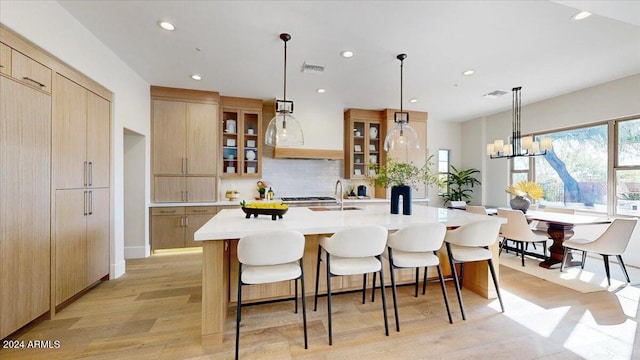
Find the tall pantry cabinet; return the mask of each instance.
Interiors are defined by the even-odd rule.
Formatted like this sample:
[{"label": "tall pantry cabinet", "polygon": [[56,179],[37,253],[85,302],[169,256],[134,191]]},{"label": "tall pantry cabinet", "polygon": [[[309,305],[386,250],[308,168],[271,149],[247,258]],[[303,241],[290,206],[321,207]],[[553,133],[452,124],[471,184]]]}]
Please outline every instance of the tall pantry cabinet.
[{"label": "tall pantry cabinet", "polygon": [[[49,310],[50,276],[50,189],[49,185],[51,144],[51,95],[34,88],[23,84],[16,79],[0,75],[0,340]],[[10,66],[3,58],[0,62],[1,70]]]},{"label": "tall pantry cabinet", "polygon": [[53,119],[52,135],[53,143],[53,182],[55,207],[53,227],[54,232],[55,266],[55,306],[62,303],[95,282],[109,274],[110,208],[109,204],[110,132],[110,102],[60,74],[56,74],[54,86]]}]

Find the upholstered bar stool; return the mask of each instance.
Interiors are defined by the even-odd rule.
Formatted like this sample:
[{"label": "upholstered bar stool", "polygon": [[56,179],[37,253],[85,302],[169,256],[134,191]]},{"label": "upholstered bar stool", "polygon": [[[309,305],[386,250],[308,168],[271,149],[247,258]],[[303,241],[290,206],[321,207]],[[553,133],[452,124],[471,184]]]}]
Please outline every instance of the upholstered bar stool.
[{"label": "upholstered bar stool", "polygon": [[455,264],[460,263],[482,261],[486,261],[490,270],[502,311],[504,313],[504,307],[501,296],[498,282],[492,260],[492,252],[487,248],[496,241],[500,227],[500,222],[489,219],[468,223],[454,230],[448,231],[445,237],[445,241],[457,294],[459,304],[463,320],[466,320],[461,293],[461,286],[459,281]]},{"label": "upholstered bar stool", "polygon": [[[320,262],[324,262],[326,267],[328,326],[329,345],[332,345],[331,277],[337,276],[356,275],[379,272],[383,290],[384,285],[383,269],[381,255],[385,249],[388,231],[383,226],[358,226],[345,229],[337,232],[330,237],[320,237],[318,249],[314,306],[314,311],[317,310],[318,291],[320,267]],[[389,335],[386,305],[386,294],[382,291],[382,306],[386,337]]]},{"label": "upholstered bar stool", "polygon": [[[443,297],[450,323],[452,323],[452,319],[443,276],[438,255],[438,251],[442,246],[446,231],[446,225],[435,222],[433,223],[413,224],[399,230],[389,236],[387,242],[387,251],[382,254],[389,261],[396,326],[396,330],[400,332],[397,299],[397,293],[395,275],[395,270],[403,268],[415,268],[416,273],[415,296],[417,297],[419,270],[422,266],[424,268],[423,291],[424,295],[426,291],[426,284],[427,268],[430,266],[436,267],[438,274]],[[375,275],[374,277],[374,290],[375,288]]]},{"label": "upholstered bar stool", "polygon": [[303,258],[305,243],[304,235],[296,231],[274,231],[262,233],[252,234],[239,239],[237,253],[239,263],[238,280],[238,293],[236,327],[236,337],[235,358],[238,359],[239,349],[239,340],[242,304],[242,285],[261,284],[295,280],[295,293],[294,304],[296,314],[298,307],[298,287],[297,280],[300,279],[302,294],[302,308],[305,350],[307,346],[307,333],[304,276]]}]

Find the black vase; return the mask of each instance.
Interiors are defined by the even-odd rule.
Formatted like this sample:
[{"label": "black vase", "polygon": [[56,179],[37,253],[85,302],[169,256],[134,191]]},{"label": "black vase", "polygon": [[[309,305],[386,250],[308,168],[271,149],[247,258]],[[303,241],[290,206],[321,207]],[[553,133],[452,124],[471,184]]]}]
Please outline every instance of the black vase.
[{"label": "black vase", "polygon": [[399,185],[391,187],[391,206],[390,210],[391,214],[399,214],[399,206],[400,196],[402,196],[403,208],[402,215],[411,215],[411,187],[406,185]]}]

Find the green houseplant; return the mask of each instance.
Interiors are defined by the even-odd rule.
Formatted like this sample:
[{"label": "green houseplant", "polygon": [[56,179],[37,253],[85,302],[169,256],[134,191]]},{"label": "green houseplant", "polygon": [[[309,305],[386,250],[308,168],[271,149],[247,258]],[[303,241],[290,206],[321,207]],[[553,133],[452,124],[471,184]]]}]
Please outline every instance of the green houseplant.
[{"label": "green houseplant", "polygon": [[376,187],[391,188],[391,213],[396,214],[399,212],[398,205],[400,195],[403,199],[403,214],[407,215],[411,215],[411,188],[417,189],[420,184],[432,185],[438,183],[438,177],[431,169],[433,164],[432,161],[433,156],[430,156],[421,168],[412,162],[406,163],[400,162],[393,158],[388,158],[385,165],[371,164],[369,166],[370,171],[366,178],[371,185]]},{"label": "green houseplant", "polygon": [[446,181],[448,192],[439,195],[443,198],[443,200],[445,205],[454,201],[464,201],[466,204],[471,199],[474,185],[481,185],[480,181],[473,176],[480,173],[479,169],[472,168],[461,170],[459,170],[451,164],[450,169]]}]

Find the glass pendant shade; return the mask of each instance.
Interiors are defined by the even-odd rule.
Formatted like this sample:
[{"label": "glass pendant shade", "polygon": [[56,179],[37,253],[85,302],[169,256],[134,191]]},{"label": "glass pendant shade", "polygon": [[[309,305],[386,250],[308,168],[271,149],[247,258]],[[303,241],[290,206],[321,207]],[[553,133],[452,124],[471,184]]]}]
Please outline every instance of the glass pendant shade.
[{"label": "glass pendant shade", "polygon": [[420,145],[417,133],[409,124],[397,123],[395,125],[387,134],[384,141],[384,151],[405,151],[418,150],[420,149]]},{"label": "glass pendant shade", "polygon": [[292,147],[304,145],[303,131],[298,121],[289,112],[278,112],[270,121],[267,127],[265,135],[265,144],[271,146]]}]

